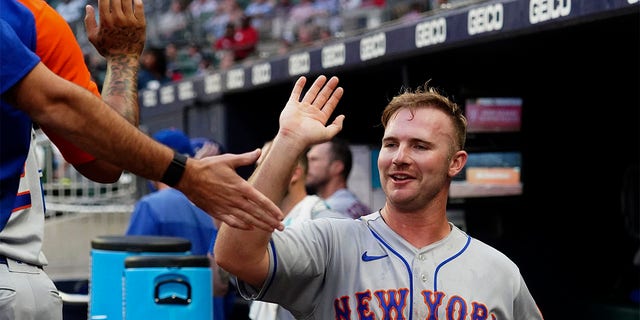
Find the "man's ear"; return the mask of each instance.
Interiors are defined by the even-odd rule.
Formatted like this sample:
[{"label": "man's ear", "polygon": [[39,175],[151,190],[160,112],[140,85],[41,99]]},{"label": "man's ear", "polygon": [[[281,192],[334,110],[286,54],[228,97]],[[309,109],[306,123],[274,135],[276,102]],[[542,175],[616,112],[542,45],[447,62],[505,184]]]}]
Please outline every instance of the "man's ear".
[{"label": "man's ear", "polygon": [[455,153],[450,161],[449,166],[449,171],[448,173],[450,177],[453,177],[460,173],[464,167],[467,161],[468,157],[467,151],[461,150]]},{"label": "man's ear", "polygon": [[344,171],[344,163],[341,161],[337,160],[333,160],[330,164],[329,170],[332,176],[339,175]]},{"label": "man's ear", "polygon": [[301,179],[305,179],[304,175],[304,171],[302,167],[300,165],[296,165],[296,167],[294,168],[291,180],[291,184],[295,183],[296,182]]}]

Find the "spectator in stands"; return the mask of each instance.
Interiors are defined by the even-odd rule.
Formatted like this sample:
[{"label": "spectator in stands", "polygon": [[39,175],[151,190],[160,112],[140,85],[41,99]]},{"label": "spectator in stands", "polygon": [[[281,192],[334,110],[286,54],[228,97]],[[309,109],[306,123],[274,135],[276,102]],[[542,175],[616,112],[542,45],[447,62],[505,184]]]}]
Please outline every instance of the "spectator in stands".
[{"label": "spectator in stands", "polygon": [[178,66],[182,75],[187,78],[191,77],[197,74],[199,66],[203,58],[203,55],[200,47],[196,42],[191,42],[189,45],[179,50],[178,54],[177,59]]},{"label": "spectator in stands", "polygon": [[233,48],[235,41],[234,37],[236,30],[234,23],[229,22],[226,27],[224,35],[218,38],[214,44],[213,48],[215,56],[218,62],[218,66],[221,70],[225,70],[229,68],[233,64],[235,59],[234,55]]},{"label": "spectator in stands", "polygon": [[214,59],[209,56],[204,56],[200,62],[197,68],[196,75],[206,75],[211,74],[215,72],[215,68],[213,60]]},{"label": "spectator in stands", "polygon": [[241,23],[234,33],[234,41],[232,49],[234,53],[234,61],[237,62],[242,61],[246,59],[250,56],[257,52],[257,47],[259,39],[259,35],[257,29],[253,27],[252,22],[251,24],[252,18],[249,16],[242,16]]},{"label": "spectator in stands", "polygon": [[195,22],[202,23],[207,19],[215,15],[218,4],[216,0],[192,0],[188,6],[189,11],[192,18]]},{"label": "spectator in stands", "polygon": [[314,0],[299,0],[299,2],[295,3],[291,8],[285,28],[283,36],[284,37],[293,42],[295,41],[295,33],[298,27],[299,26],[306,23],[315,23],[314,20],[317,17],[325,17],[329,14],[325,9],[316,7]]},{"label": "spectator in stands", "polygon": [[[159,181],[152,181],[155,191],[142,197],[136,204],[125,235],[150,235],[179,237],[187,239],[191,242],[191,253],[195,255],[209,255],[211,245],[217,235],[217,228],[213,218],[196,206],[181,192]],[[172,128],[159,130],[152,136],[155,140],[189,157],[195,156],[189,137],[180,130]],[[213,283],[214,305],[214,319],[225,319],[224,298],[228,291],[228,277],[220,277],[220,271],[214,261],[212,265],[212,273],[215,278]],[[219,155],[208,148],[209,152],[199,154],[203,157]]]},{"label": "spectator in stands", "polygon": [[[351,218],[339,212],[331,209],[328,204],[322,199],[316,195],[308,195],[305,187],[305,183],[308,166],[307,155],[303,153],[298,159],[283,199],[279,205],[281,209],[286,216],[283,222],[286,227],[298,224],[306,220],[321,218]],[[252,301],[250,307],[249,318],[253,320],[286,320],[295,318],[288,310],[276,304],[260,301]],[[255,164],[259,165],[269,151],[272,141],[267,141],[262,148],[262,155]]]},{"label": "spectator in stands", "polygon": [[274,2],[271,0],[252,0],[247,6],[244,11],[244,15],[251,17],[251,22],[254,28],[263,34],[267,32],[266,28],[270,26],[270,20],[273,18],[275,6]]},{"label": "spectator in stands", "polygon": [[296,46],[301,47],[305,47],[315,45],[317,40],[319,40],[318,28],[312,21],[308,21],[301,24],[296,27],[295,36],[296,34],[295,41]]},{"label": "spectator in stands", "polygon": [[168,76],[167,69],[167,60],[165,55],[165,51],[163,48],[155,47],[149,47],[145,49],[140,57],[140,65],[141,67],[138,76],[138,90],[149,89],[157,89],[161,86],[171,82],[173,80]]},{"label": "spectator in stands", "polygon": [[347,182],[349,176],[352,168],[352,153],[347,140],[335,137],[330,141],[312,146],[307,155],[309,163],[309,169],[306,181],[306,185],[309,190],[316,193],[321,197],[326,200],[331,208],[348,215],[354,219],[372,212],[367,205],[360,201],[356,195],[348,189]]},{"label": "spectator in stands", "polygon": [[293,6],[293,2],[290,0],[275,0],[276,2],[274,8],[274,17],[272,20],[272,27],[271,37],[275,39],[283,39],[291,43],[291,37],[285,38],[285,31],[288,23],[288,19],[290,11]]},{"label": "spectator in stands", "polygon": [[232,50],[235,41],[234,37],[236,30],[234,23],[230,22],[226,24],[225,33],[221,37],[217,38],[214,44],[213,48],[215,52],[228,51]]},{"label": "spectator in stands", "polygon": [[179,64],[179,51],[177,45],[173,42],[171,42],[166,45],[165,50],[165,55],[167,63],[167,74],[169,78],[173,81],[179,81],[184,77]]},{"label": "spectator in stands", "polygon": [[212,38],[217,39],[223,36],[228,24],[231,23],[238,26],[243,15],[243,9],[236,0],[221,0],[219,3],[216,14],[205,24],[205,29]]},{"label": "spectator in stands", "polygon": [[158,22],[158,30],[160,34],[165,40],[173,42],[181,41],[185,41],[185,32],[187,29],[190,18],[189,12],[185,9],[181,0],[172,0],[169,11],[166,12],[161,15]]},{"label": "spectator in stands", "polygon": [[315,18],[315,24],[320,28],[328,28],[332,33],[336,33],[342,31],[342,19],[340,16],[340,10],[341,8],[339,0],[315,0],[314,5],[318,12],[322,13]]}]

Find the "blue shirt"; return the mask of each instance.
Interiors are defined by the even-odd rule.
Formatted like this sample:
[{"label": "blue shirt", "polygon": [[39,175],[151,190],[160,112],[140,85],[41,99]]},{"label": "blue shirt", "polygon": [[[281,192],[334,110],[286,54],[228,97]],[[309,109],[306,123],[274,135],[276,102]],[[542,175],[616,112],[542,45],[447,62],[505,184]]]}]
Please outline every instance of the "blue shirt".
[{"label": "blue shirt", "polygon": [[[3,94],[23,78],[40,62],[40,58],[35,54],[36,32],[34,19],[30,11],[14,2],[3,0],[0,6],[0,94]],[[18,186],[30,145],[32,121],[24,112],[0,100],[1,111],[0,118],[0,231],[4,228],[13,210],[16,206]]]},{"label": "blue shirt", "polygon": [[143,196],[136,204],[126,234],[131,235],[152,235],[182,237],[191,241],[191,253],[195,255],[206,255],[216,230],[212,217],[196,206],[181,192],[172,188],[167,188]]}]

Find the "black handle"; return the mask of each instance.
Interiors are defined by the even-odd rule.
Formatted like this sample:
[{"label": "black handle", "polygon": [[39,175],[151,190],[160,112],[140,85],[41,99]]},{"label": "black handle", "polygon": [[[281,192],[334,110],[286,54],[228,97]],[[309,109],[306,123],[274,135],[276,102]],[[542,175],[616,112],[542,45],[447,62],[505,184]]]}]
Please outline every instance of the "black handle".
[{"label": "black handle", "polygon": [[[156,284],[155,289],[155,295],[154,299],[157,304],[167,304],[186,305],[191,303],[191,287],[189,283],[180,278],[171,279],[162,281]],[[169,284],[177,284],[185,286],[187,289],[187,295],[186,299],[173,295],[169,297],[163,298],[159,298],[159,292],[161,287]]]}]

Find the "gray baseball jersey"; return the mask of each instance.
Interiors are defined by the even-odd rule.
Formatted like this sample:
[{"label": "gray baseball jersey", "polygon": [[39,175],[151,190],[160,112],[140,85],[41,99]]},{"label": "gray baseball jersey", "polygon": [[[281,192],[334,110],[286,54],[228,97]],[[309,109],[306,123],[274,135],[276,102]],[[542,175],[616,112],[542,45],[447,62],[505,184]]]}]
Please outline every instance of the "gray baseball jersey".
[{"label": "gray baseball jersey", "polygon": [[415,248],[390,229],[381,217],[379,211],[356,220],[346,219],[318,219],[304,222],[273,234],[269,248],[270,256],[269,275],[262,288],[254,288],[243,282],[239,282],[239,290],[243,297],[277,303],[288,309],[299,319],[358,319],[512,319],[522,320],[543,319],[516,265],[501,252],[470,236],[450,223],[452,231],[446,238],[423,248]]}]

